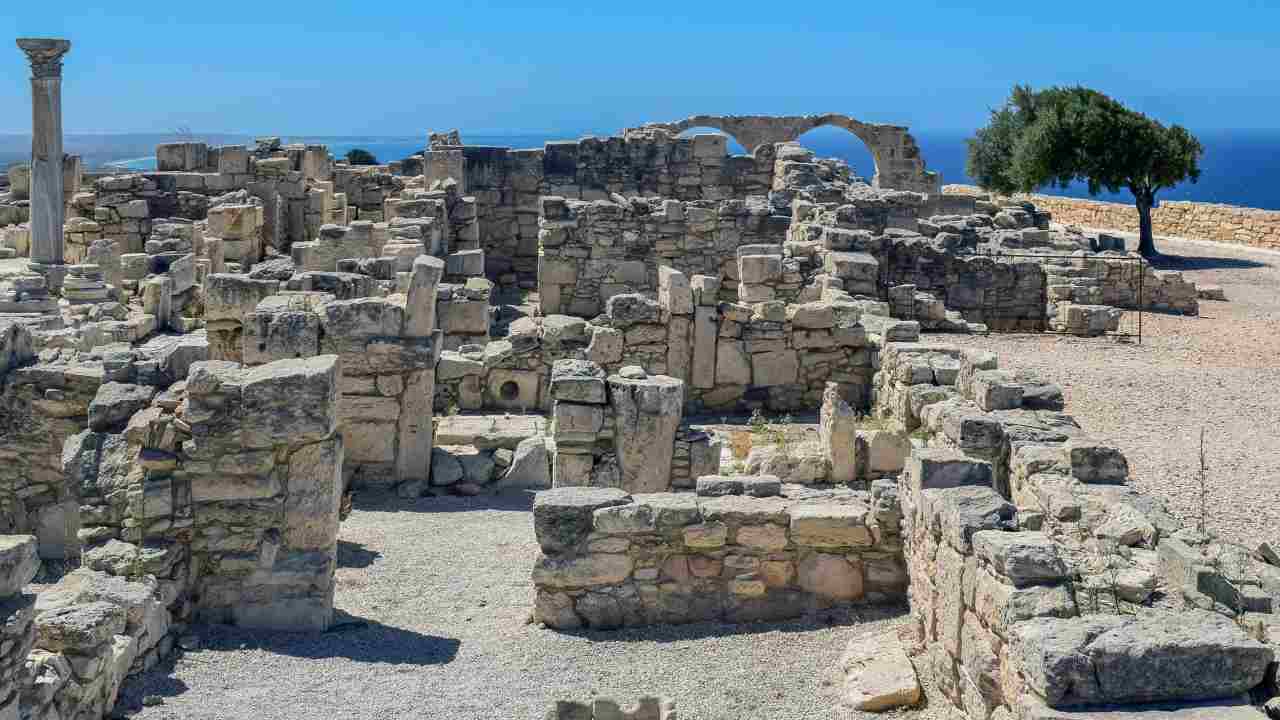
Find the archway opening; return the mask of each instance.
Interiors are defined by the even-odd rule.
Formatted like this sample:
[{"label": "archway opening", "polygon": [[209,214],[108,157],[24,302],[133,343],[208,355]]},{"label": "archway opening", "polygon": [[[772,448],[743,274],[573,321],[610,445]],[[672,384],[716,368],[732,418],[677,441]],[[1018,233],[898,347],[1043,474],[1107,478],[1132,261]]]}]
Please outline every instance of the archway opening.
[{"label": "archway opening", "polygon": [[679,133],[678,137],[685,138],[703,134],[712,134],[724,136],[726,139],[726,150],[728,155],[741,155],[750,154],[750,150],[743,148],[739,143],[726,133],[715,128],[702,126],[687,129]]},{"label": "archway opening", "polygon": [[804,133],[796,140],[800,145],[812,151],[820,158],[834,157],[845,160],[849,165],[853,176],[862,178],[867,184],[871,184],[876,172],[876,163],[869,149],[861,139],[847,129],[833,126],[820,126]]}]

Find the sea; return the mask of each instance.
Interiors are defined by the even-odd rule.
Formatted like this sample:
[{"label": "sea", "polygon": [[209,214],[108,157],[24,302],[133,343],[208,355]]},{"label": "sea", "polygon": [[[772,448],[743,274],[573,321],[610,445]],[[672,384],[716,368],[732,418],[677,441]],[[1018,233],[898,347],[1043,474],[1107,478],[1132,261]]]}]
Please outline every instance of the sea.
[{"label": "sea", "polygon": [[[1206,149],[1201,164],[1202,173],[1198,183],[1186,182],[1160,193],[1158,200],[1187,200],[1280,210],[1280,130],[1212,130],[1195,133]],[[913,131],[928,168],[940,173],[944,184],[972,182],[965,174],[966,140],[972,133],[952,130],[938,131]],[[294,136],[285,138],[287,142],[325,143],[336,158],[354,148],[368,149],[381,162],[398,160],[423,150],[423,136]],[[822,157],[837,157],[849,162],[855,173],[869,178],[875,172],[869,151],[858,138],[840,128],[817,128],[801,137],[800,142]],[[576,139],[586,135],[608,136],[608,132],[559,132],[492,134],[472,134],[462,130],[462,139],[468,144],[529,148],[540,147],[548,141]],[[154,156],[119,157],[105,161],[120,169],[141,170],[155,169]],[[1075,197],[1090,197],[1086,186],[1079,184],[1064,189],[1048,187],[1043,193]],[[1133,199],[1126,189],[1117,194],[1103,193],[1096,198],[1128,203]],[[729,151],[734,154],[747,152],[730,139]],[[694,128],[685,134],[716,131]]]}]

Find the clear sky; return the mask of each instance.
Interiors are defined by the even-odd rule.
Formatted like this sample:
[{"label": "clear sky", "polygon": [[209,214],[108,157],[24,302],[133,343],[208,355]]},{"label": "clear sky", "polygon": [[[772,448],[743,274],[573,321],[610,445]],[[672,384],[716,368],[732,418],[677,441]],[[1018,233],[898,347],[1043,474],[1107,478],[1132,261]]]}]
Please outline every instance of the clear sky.
[{"label": "clear sky", "polygon": [[12,37],[63,36],[74,43],[64,68],[64,127],[67,132],[168,132],[183,126],[201,132],[333,135],[418,135],[428,129],[462,128],[469,131],[615,131],[625,126],[701,113],[846,113],[863,120],[908,124],[917,129],[972,129],[1014,84],[1088,84],[1152,115],[1198,129],[1280,127],[1280,2],[1273,0],[1162,1],[918,0],[608,2],[473,2],[276,0],[197,2],[137,0],[1,0],[0,34],[9,50],[0,49],[0,132],[30,132],[28,68]]}]

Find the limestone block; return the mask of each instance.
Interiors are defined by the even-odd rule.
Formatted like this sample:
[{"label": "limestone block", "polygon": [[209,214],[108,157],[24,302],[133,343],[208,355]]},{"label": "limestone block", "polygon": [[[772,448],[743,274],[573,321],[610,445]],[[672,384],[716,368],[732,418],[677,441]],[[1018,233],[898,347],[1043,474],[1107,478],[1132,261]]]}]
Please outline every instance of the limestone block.
[{"label": "limestone block", "polygon": [[489,306],[487,302],[475,300],[471,301],[464,301],[456,299],[437,303],[439,325],[446,335],[458,334],[475,335],[487,335],[489,331]]},{"label": "limestone block", "polygon": [[984,370],[974,374],[971,382],[970,389],[974,400],[980,409],[986,412],[997,410],[1016,409],[1022,405],[1023,393],[1023,386],[1019,384],[1011,373],[998,370]]},{"label": "limestone block", "polygon": [[70,652],[89,656],[114,635],[125,633],[126,617],[124,608],[105,601],[95,601],[87,603],[70,605],[41,613],[36,620],[36,647],[51,652]]},{"label": "limestone block", "polygon": [[485,273],[485,255],[483,249],[475,249],[471,250],[462,250],[451,254],[446,257],[446,273],[451,276],[482,277]]},{"label": "limestone block", "polygon": [[338,437],[304,446],[291,454],[289,460],[283,534],[285,547],[298,550],[331,548],[336,546],[339,514],[343,489],[342,477],[343,447],[342,438]]},{"label": "limestone block", "polygon": [[1098,703],[1160,702],[1231,697],[1258,685],[1273,654],[1269,648],[1247,637],[1239,627],[1221,615],[1195,610],[1182,612],[1157,611],[1133,617],[1100,615],[1068,619],[1046,619],[1021,623],[1013,628],[1009,656],[1012,666],[1025,677],[1027,686],[1053,707]]},{"label": "limestone block", "polygon": [[904,433],[886,430],[871,430],[862,433],[867,452],[867,472],[873,476],[896,474],[904,469],[906,461],[913,450],[910,440]]},{"label": "limestone block", "polygon": [[608,377],[609,395],[614,412],[614,442],[622,477],[622,488],[630,492],[664,492],[671,486],[670,470],[676,431],[681,420],[684,398],[684,381],[662,375],[629,378],[620,373]]},{"label": "limestone block", "polygon": [[1113,444],[1082,437],[1076,437],[1069,440],[1063,447],[1064,459],[1071,469],[1071,475],[1081,482],[1088,484],[1124,484],[1128,477],[1128,464],[1123,452]]},{"label": "limestone block", "polygon": [[668,266],[660,266],[658,270],[659,289],[658,287],[659,304],[669,313],[673,315],[687,315],[693,313],[694,307],[692,290],[687,276],[683,273]]},{"label": "limestone block", "polygon": [[606,488],[564,487],[540,492],[535,497],[533,509],[535,535],[543,551],[550,554],[565,552],[576,548],[592,531],[594,512],[601,508],[629,504],[632,498],[620,489]]},{"label": "limestone block", "polygon": [[839,601],[850,601],[860,599],[863,594],[863,578],[858,568],[841,555],[818,553],[807,554],[799,563],[797,569],[797,581],[800,588],[825,599]]},{"label": "limestone block", "polygon": [[910,487],[916,492],[927,489],[941,489],[965,486],[975,486],[992,487],[993,477],[991,464],[968,457],[958,451],[946,448],[915,448],[911,452],[906,471],[910,474]]},{"label": "limestone block", "polygon": [[510,466],[498,482],[499,487],[507,487],[540,490],[550,488],[552,484],[549,456],[546,447],[546,438],[540,435],[523,439],[515,449]]},{"label": "limestone block", "polygon": [[857,416],[840,395],[838,385],[834,383],[827,383],[823,397],[823,402],[819,414],[819,441],[823,456],[827,463],[830,481],[834,483],[851,483],[859,478],[859,464],[857,434]]},{"label": "limestone block", "polygon": [[694,275],[691,279],[691,288],[695,305],[699,307],[715,307],[719,302],[719,296],[721,285],[719,277],[708,275]]},{"label": "limestone block", "polygon": [[1060,556],[1057,544],[1046,535],[1036,532],[1013,532],[984,531],[973,534],[973,545],[975,554],[1001,575],[1009,579],[1016,588],[1035,584],[1066,579],[1067,569]]},{"label": "limestone block", "polygon": [[279,290],[279,282],[275,280],[252,280],[248,275],[226,274],[211,274],[206,278],[205,289],[205,316],[206,322],[229,320],[240,322],[255,309],[260,301]]},{"label": "limestone block", "polygon": [[2,535],[0,539],[0,598],[6,598],[19,592],[33,580],[40,566],[40,562],[37,552],[37,539],[30,535]]},{"label": "limestone block", "polygon": [[740,255],[737,260],[740,283],[752,285],[765,285],[779,282],[782,278],[782,255]]},{"label": "limestone block", "polygon": [[415,338],[429,337],[435,331],[438,287],[445,271],[445,264],[437,258],[423,255],[414,258],[407,295],[403,332],[403,336]]},{"label": "limestone block", "polygon": [[553,488],[573,487],[580,487],[592,485],[592,475],[595,468],[594,457],[589,453],[585,454],[566,452],[566,448],[558,448],[558,452],[554,455],[552,467],[552,482]]},{"label": "limestone block", "polygon": [[598,364],[588,361],[565,359],[558,360],[553,364],[550,383],[551,396],[553,400],[575,403],[587,403],[604,404],[606,400],[605,385],[605,372]]},{"label": "limestone block", "polygon": [[825,504],[805,505],[794,507],[789,510],[791,540],[798,545],[821,548],[858,547],[870,546],[873,541],[867,522],[869,510],[865,505],[855,503],[845,505]]},{"label": "limestone block", "polygon": [[924,697],[913,665],[896,633],[891,632],[876,636],[856,638],[849,643],[839,661],[839,668],[846,677],[841,696],[842,705],[854,710],[868,712],[880,712],[899,707],[915,705]]},{"label": "limestone block", "polygon": [[99,432],[110,431],[113,427],[125,424],[134,413],[147,407],[155,396],[156,391],[154,387],[114,382],[108,382],[100,386],[88,408],[89,425],[92,430]]},{"label": "limestone block", "polygon": [[323,355],[311,358],[280,360],[247,370],[244,375],[242,394],[242,440],[246,447],[269,447],[280,444],[299,444],[319,441],[327,438],[336,430],[338,419],[338,384],[339,368],[337,355]]},{"label": "limestone block", "polygon": [[603,425],[604,415],[604,408],[600,405],[572,403],[558,400],[553,407],[554,435],[557,443],[571,443],[590,444],[594,442]]},{"label": "limestone block", "polygon": [[755,353],[750,356],[751,362],[751,384],[756,387],[764,387],[793,384],[798,381],[799,359],[795,350],[779,350]]}]

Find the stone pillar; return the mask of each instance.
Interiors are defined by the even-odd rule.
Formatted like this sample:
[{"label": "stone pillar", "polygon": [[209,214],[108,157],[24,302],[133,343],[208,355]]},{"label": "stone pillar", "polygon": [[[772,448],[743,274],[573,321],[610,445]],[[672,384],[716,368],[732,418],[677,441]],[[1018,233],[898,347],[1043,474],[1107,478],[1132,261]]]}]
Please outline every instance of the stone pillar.
[{"label": "stone pillar", "polygon": [[639,366],[628,366],[607,378],[609,397],[614,413],[614,443],[621,472],[621,488],[630,493],[668,492],[671,487],[671,467],[676,433],[682,417],[684,382],[666,375],[648,375]]},{"label": "stone pillar", "polygon": [[70,42],[62,39],[45,39],[26,38],[17,40],[18,47],[26,54],[31,65],[32,111],[31,206],[31,269],[46,276],[49,288],[55,292],[61,288],[63,272],[64,167],[61,110],[61,79],[62,57],[70,48]]}]

